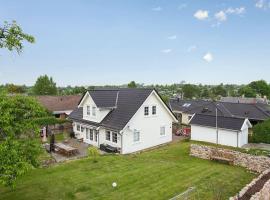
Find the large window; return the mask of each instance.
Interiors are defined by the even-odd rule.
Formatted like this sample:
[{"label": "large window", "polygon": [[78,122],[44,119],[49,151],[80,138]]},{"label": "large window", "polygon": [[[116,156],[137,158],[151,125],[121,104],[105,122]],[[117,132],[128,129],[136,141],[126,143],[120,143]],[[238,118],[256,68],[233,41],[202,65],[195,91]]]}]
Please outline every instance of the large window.
[{"label": "large window", "polygon": [[111,134],[110,131],[106,131],[106,140],[109,141],[110,141]]},{"label": "large window", "polygon": [[81,126],[81,132],[84,132],[84,128],[85,127]]},{"label": "large window", "polygon": [[156,106],[152,106],[152,115],[156,115]]},{"label": "large window", "polygon": [[96,116],[96,107],[93,106],[92,109],[92,115],[95,116]]},{"label": "large window", "polygon": [[86,128],[86,139],[89,139],[89,130],[90,129]]},{"label": "large window", "polygon": [[117,143],[117,133],[113,132],[112,135],[112,141],[115,143]]},{"label": "large window", "polygon": [[96,141],[97,143],[98,131],[94,131],[95,135],[94,133],[95,138],[94,136],[95,139],[95,143]]},{"label": "large window", "polygon": [[165,136],[165,126],[161,126],[163,127],[160,127],[160,134],[161,136]]},{"label": "large window", "polygon": [[133,137],[133,141],[135,142],[139,142],[140,140],[140,132],[138,130],[134,130]]},{"label": "large window", "polygon": [[145,107],[144,108],[144,115],[147,116],[149,115],[149,107],[147,106]]},{"label": "large window", "polygon": [[80,131],[80,126],[81,125],[77,124],[77,131]]},{"label": "large window", "polygon": [[90,106],[88,106],[86,107],[87,111],[87,115],[90,116]]},{"label": "large window", "polygon": [[93,141],[93,129],[90,129],[90,140]]}]

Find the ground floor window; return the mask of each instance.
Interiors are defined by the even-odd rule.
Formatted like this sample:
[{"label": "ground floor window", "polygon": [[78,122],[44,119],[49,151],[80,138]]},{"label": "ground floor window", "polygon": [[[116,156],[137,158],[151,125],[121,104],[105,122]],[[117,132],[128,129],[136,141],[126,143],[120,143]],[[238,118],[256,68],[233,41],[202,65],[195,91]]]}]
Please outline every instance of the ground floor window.
[{"label": "ground floor window", "polygon": [[112,141],[115,143],[117,143],[117,133],[113,132],[112,135]]},{"label": "ground floor window", "polygon": [[81,132],[85,131],[84,130],[84,127],[82,125],[81,127]]},{"label": "ground floor window", "polygon": [[86,128],[86,139],[89,139],[89,130],[90,129]]},{"label": "ground floor window", "polygon": [[106,140],[108,141],[112,140],[109,138],[111,138],[111,134],[110,131],[106,131]]},{"label": "ground floor window", "polygon": [[140,140],[140,131],[136,130],[134,130],[133,137],[133,141],[135,142],[139,142]]},{"label": "ground floor window", "polygon": [[90,140],[93,141],[93,129],[90,129]]},{"label": "ground floor window", "polygon": [[165,126],[161,126],[163,127],[160,127],[160,134],[161,136],[165,136]]},{"label": "ground floor window", "polygon": [[97,142],[98,131],[95,131],[95,141]]},{"label": "ground floor window", "polygon": [[81,125],[77,124],[77,131],[80,131],[80,126]]}]

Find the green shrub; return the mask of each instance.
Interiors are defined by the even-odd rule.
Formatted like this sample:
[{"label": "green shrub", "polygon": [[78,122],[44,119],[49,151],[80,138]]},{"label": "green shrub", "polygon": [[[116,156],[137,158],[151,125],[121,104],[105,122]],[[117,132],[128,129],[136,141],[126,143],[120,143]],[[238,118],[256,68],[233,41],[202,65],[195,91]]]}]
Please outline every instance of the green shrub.
[{"label": "green shrub", "polygon": [[267,120],[254,126],[253,129],[253,134],[249,140],[250,142],[259,143],[269,143],[270,145],[270,119],[268,120]]},{"label": "green shrub", "polygon": [[88,157],[92,159],[93,159],[94,162],[97,162],[97,160],[100,154],[99,153],[99,149],[93,146],[90,146],[88,149]]}]

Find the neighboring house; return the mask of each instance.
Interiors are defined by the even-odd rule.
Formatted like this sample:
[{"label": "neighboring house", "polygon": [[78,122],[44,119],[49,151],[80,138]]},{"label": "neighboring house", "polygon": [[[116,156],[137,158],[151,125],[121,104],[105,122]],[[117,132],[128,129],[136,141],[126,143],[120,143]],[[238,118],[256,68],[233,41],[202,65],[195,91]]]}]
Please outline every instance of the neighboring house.
[{"label": "neighboring house", "polygon": [[119,152],[123,154],[131,153],[172,141],[172,123],[178,121],[170,109],[163,101],[155,89],[102,89],[100,90],[94,90],[86,92],[79,103],[78,108],[71,113],[69,117],[73,122],[73,129],[76,137],[82,139],[86,143],[99,147],[103,144],[118,148]]},{"label": "neighboring house", "polygon": [[269,101],[266,97],[262,98],[255,98],[239,97],[221,97],[220,101],[223,102],[238,103],[254,104],[258,103],[267,104],[269,103]]},{"label": "neighboring house", "polygon": [[[248,129],[252,127],[252,126],[248,119],[232,117],[228,117],[220,116],[216,117],[211,115],[195,114],[191,119],[189,123],[191,126],[191,140],[194,140],[207,142],[236,147],[241,147],[248,143]],[[217,119],[217,124],[216,122]]]},{"label": "neighboring house", "polygon": [[65,119],[73,110],[77,108],[78,103],[80,100],[81,99],[81,95],[77,95],[59,96],[53,96],[45,95],[43,96],[36,96],[36,99],[48,110],[53,113],[54,116],[58,118]]},{"label": "neighboring house", "polygon": [[216,115],[216,110],[218,116],[233,117],[244,118],[248,118],[252,125],[256,124],[270,118],[270,110],[269,105],[260,103],[253,104],[241,103],[219,102],[200,100],[191,100],[171,99],[169,103],[170,108],[175,114],[178,118],[179,122],[183,124],[188,124],[191,117],[195,114]]}]

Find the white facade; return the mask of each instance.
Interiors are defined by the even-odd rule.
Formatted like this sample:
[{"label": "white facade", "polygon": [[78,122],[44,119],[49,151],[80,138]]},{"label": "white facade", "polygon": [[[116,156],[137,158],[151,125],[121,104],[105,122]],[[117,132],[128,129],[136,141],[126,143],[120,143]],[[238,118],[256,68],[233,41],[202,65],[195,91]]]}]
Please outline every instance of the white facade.
[{"label": "white facade", "polygon": [[[118,131],[108,129],[105,127],[99,127],[91,126],[78,122],[73,122],[73,128],[76,138],[82,138],[84,142],[99,147],[100,144],[108,144],[115,147],[118,147],[122,154],[126,154],[142,150],[148,148],[166,143],[172,141],[172,122],[178,122],[173,115],[160,98],[157,93],[153,89],[153,91],[144,102],[122,130]],[[81,102],[79,106],[83,108],[83,119],[99,123],[110,111],[110,109],[99,109],[94,102],[90,95],[87,93]],[[94,134],[97,134],[97,140],[91,140],[91,138],[86,136],[86,129],[93,129]],[[93,117],[93,113],[92,108],[94,107],[95,111],[95,115]],[[145,110],[148,110],[148,115],[145,115]],[[110,133],[110,137],[108,137],[108,130]],[[90,115],[89,112],[89,106],[90,108]]]},{"label": "white facade", "polygon": [[241,147],[246,144],[248,143],[248,128],[251,126],[249,121],[247,120],[246,119],[240,131],[224,129],[218,129],[218,138],[217,135],[216,128],[214,127],[209,127],[191,124],[191,140],[201,141],[213,143],[217,143],[217,137],[218,139],[218,144],[230,146],[235,147]]}]

